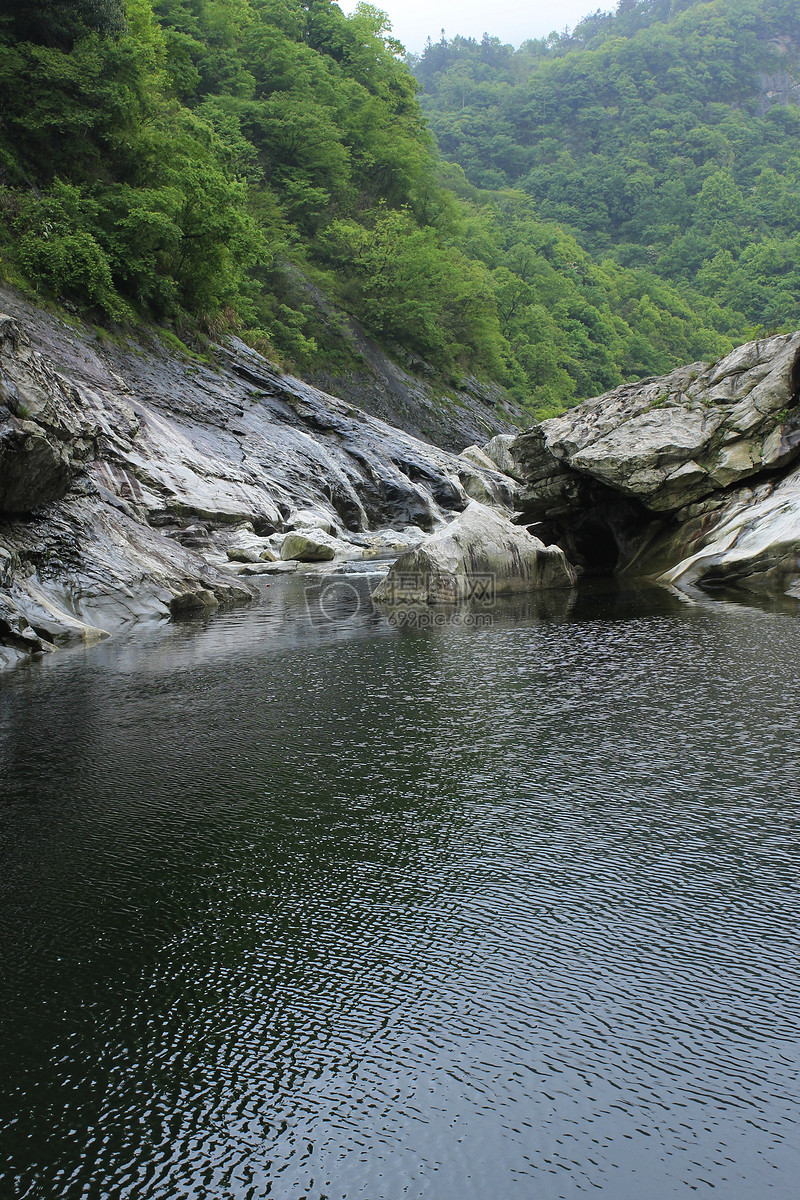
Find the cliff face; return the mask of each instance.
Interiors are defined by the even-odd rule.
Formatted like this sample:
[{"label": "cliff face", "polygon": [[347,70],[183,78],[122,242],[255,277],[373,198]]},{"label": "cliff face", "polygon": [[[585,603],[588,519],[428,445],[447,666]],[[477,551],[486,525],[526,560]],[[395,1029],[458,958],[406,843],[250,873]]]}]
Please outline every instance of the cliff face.
[{"label": "cliff face", "polygon": [[763,114],[776,105],[796,105],[800,99],[800,47],[790,35],[783,35],[766,41],[765,48],[773,61],[768,68],[757,75],[759,110]]},{"label": "cliff face", "polygon": [[397,345],[394,359],[372,338],[367,335],[359,322],[336,307],[320,289],[295,270],[292,275],[296,288],[314,308],[325,331],[328,345],[339,343],[346,347],[353,364],[349,370],[319,370],[303,376],[315,387],[341,398],[370,414],[419,438],[456,452],[469,443],[483,441],[494,433],[512,431],[529,422],[530,418],[501,387],[470,378],[446,391],[431,366]]},{"label": "cliff face", "polygon": [[730,586],[800,595],[800,332],[746,344],[715,364],[696,363],[662,378],[625,386],[584,404],[520,437],[511,447],[524,485],[520,501],[525,517],[540,536],[558,543],[583,571],[642,576],[681,586]]},{"label": "cliff face", "polygon": [[617,388],[515,438],[506,433],[457,455],[441,450],[275,369],[242,343],[216,349],[213,363],[177,357],[163,349],[99,342],[7,295],[13,315],[0,316],[0,666],[71,640],[97,638],[127,622],[252,598],[254,576],[298,569],[301,561],[351,569],[353,561],[395,556],[414,547],[466,509],[470,499],[521,512],[520,520],[545,543],[557,545],[579,572],[640,577],[685,589],[727,586],[800,598],[800,332],[748,344],[715,364],[696,363],[662,378]]},{"label": "cliff face", "polygon": [[[96,341],[7,294],[0,298],[8,314],[0,319],[0,661],[76,638],[96,638],[126,621],[248,599],[254,592],[248,576],[296,567],[296,558],[357,559],[401,550],[468,504],[467,490],[509,502],[512,484],[501,475],[421,441],[295,379],[280,374],[242,343],[217,349],[213,364],[179,358],[156,346],[148,350]],[[275,562],[290,531],[298,533],[291,562]]]}]

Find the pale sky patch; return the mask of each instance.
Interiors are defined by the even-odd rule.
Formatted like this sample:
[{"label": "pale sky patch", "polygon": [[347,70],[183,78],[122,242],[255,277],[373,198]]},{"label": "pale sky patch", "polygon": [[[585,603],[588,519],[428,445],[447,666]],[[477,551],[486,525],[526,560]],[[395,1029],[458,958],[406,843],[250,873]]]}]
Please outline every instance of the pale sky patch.
[{"label": "pale sky patch", "polygon": [[[494,4],[480,3],[475,0],[384,0],[371,0],[373,6],[386,12],[391,20],[393,33],[410,52],[421,53],[429,36],[435,42],[440,39],[442,27],[449,39],[458,34],[480,40],[485,32],[515,46],[528,39],[546,36],[552,31],[563,32],[566,25],[572,28],[584,17],[600,8],[604,11],[614,10],[617,4],[604,0],[592,4],[591,0],[562,0],[558,4],[548,0],[528,0],[527,4],[499,0]],[[357,0],[338,0],[344,13],[352,13],[357,5]]]}]

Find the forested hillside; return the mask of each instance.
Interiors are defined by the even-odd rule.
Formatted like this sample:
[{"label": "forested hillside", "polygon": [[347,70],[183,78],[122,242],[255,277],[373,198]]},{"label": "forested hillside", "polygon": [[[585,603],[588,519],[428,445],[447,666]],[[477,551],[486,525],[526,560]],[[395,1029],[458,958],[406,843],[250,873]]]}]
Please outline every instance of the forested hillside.
[{"label": "forested hillside", "polygon": [[528,42],[516,51],[487,36],[481,43],[459,37],[430,46],[414,68],[424,88],[422,103],[445,157],[461,165],[472,183],[483,189],[518,188],[534,201],[540,217],[562,223],[594,257],[648,270],[685,293],[692,289],[723,306],[734,337],[745,327],[787,329],[800,325],[800,107],[800,10],[794,0],[641,0],[623,0],[614,15],[597,13],[566,34]]},{"label": "forested hillside", "polygon": [[[112,325],[153,321],[185,338],[236,331],[252,344],[302,372],[330,362],[345,370],[347,351],[319,318],[303,276],[383,343],[423,359],[448,383],[469,374],[500,382],[538,414],[553,413],[574,400],[694,358],[715,357],[756,326],[785,327],[795,310],[796,109],[751,111],[763,30],[745,30],[725,60],[714,22],[730,27],[731,2],[699,6],[676,20],[695,21],[696,57],[684,63],[679,33],[660,35],[664,51],[646,53],[639,43],[661,25],[647,6],[585,24],[574,36],[512,50],[492,40],[434,45],[416,66],[429,119],[450,163],[441,160],[420,107],[417,84],[380,11],[363,3],[350,18],[324,0],[0,0],[0,268],[9,280]],[[660,125],[648,106],[664,79],[674,88]],[[762,302],[736,282],[757,270],[765,281]],[[790,36],[794,27],[777,16],[766,32]],[[759,238],[751,244],[752,213],[758,213]],[[573,64],[596,62],[593,75]]]}]

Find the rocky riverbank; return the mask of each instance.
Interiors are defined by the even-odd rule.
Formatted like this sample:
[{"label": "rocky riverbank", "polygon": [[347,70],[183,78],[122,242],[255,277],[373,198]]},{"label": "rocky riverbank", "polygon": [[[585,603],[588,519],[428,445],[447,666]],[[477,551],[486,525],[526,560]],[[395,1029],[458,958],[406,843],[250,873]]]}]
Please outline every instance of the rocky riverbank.
[{"label": "rocky riverbank", "polygon": [[[206,610],[253,597],[256,576],[300,570],[353,570],[353,562],[396,559],[416,566],[418,602],[470,594],[469,574],[492,572],[506,590],[569,586],[581,575],[606,574],[643,578],[683,589],[728,587],[800,597],[800,333],[750,343],[716,364],[694,364],[664,377],[621,387],[517,436],[502,433],[457,455],[425,442],[277,370],[241,342],[215,348],[207,361],[168,351],[160,344],[145,348],[72,328],[8,294],[9,315],[0,316],[0,666],[71,641],[96,639],[133,620]],[[510,525],[514,508],[529,532]]]},{"label": "rocky riverbank", "polygon": [[514,472],[522,482],[519,504],[527,525],[544,540],[558,543],[581,572],[643,578],[688,589],[730,587],[749,592],[780,594],[800,598],[800,332],[748,343],[714,364],[696,363],[660,378],[621,387],[541,424],[511,443]]},{"label": "rocky riverbank", "polygon": [[2,297],[14,314],[0,317],[0,664],[74,640],[98,639],[126,622],[248,600],[255,594],[252,576],[296,569],[304,562],[337,563],[399,554],[466,507],[471,497],[509,503],[515,484],[500,473],[432,446],[275,369],[241,342],[216,348],[209,363],[172,353],[157,344],[146,350],[73,329],[9,295]]}]

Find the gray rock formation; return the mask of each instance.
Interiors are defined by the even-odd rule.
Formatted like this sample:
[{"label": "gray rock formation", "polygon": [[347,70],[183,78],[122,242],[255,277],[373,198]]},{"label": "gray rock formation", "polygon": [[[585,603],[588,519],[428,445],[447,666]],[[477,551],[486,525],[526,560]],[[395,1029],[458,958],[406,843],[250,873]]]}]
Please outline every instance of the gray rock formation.
[{"label": "gray rock formation", "polygon": [[[148,348],[73,329],[33,308],[9,291],[1,291],[0,304],[10,315],[0,319],[0,643],[6,643],[3,661],[17,648],[101,637],[127,621],[209,609],[256,595],[248,576],[265,572],[290,532],[307,537],[316,529],[339,558],[359,558],[406,546],[466,507],[469,498],[459,477],[464,462],[277,371],[243,343],[214,348],[211,361],[177,356],[155,342]],[[486,472],[486,487],[496,486],[500,475]]]},{"label": "gray rock formation", "polygon": [[305,533],[297,532],[291,532],[286,535],[281,546],[280,556],[282,560],[305,562],[315,562],[332,561],[336,556],[336,547],[331,539],[321,530],[311,530]]},{"label": "gray rock formation", "polygon": [[465,511],[444,528],[431,535],[418,547],[401,556],[373,593],[372,601],[388,605],[441,604],[466,602],[491,603],[495,596],[573,586],[576,581],[575,573],[558,547],[545,545],[522,528],[513,524],[508,516],[477,502],[472,502]]},{"label": "gray rock formation", "polygon": [[83,411],[75,402],[67,381],[60,379],[47,361],[33,351],[29,341],[9,316],[0,314],[0,514],[23,513],[65,495],[74,476],[95,453],[96,427],[89,412]]},{"label": "gray rock formation", "polygon": [[[5,290],[0,295],[0,402],[0,666],[67,641],[96,639],[129,621],[201,612],[254,596],[256,575],[339,568],[348,561],[404,556],[392,576],[395,596],[399,574],[418,575],[402,601],[469,597],[475,576],[494,576],[497,593],[519,589],[568,587],[575,578],[567,559],[586,572],[615,570],[687,589],[726,587],[800,595],[800,333],[751,343],[714,365],[696,364],[664,377],[616,389],[514,439],[504,433],[458,456],[438,449],[276,370],[242,343],[213,348],[208,360],[177,356],[155,342],[148,348],[65,326]],[[309,566],[282,553],[295,540],[325,547],[326,563]],[[535,538],[510,524],[509,504],[519,507]]]},{"label": "gray rock formation", "polygon": [[688,591],[697,585],[708,591],[733,588],[745,592],[787,596],[800,601],[800,470],[794,470],[782,478],[763,480],[753,487],[737,488],[703,505],[690,506],[680,520],[656,531],[627,569],[628,574],[644,575]]},{"label": "gray rock formation", "polygon": [[461,465],[459,471],[459,478],[468,496],[472,499],[484,504],[510,510],[514,508],[518,488],[515,481],[500,471],[495,461],[480,446],[472,445],[460,453]]},{"label": "gray rock formation", "polygon": [[723,582],[795,592],[800,578],[800,533],[798,500],[800,441],[800,333],[777,336],[740,347],[717,364],[694,364],[660,379],[624,386],[544,423],[517,439],[510,448],[525,482],[518,496],[525,520],[536,532],[560,544],[583,571],[616,571],[674,583],[712,586]]},{"label": "gray rock formation", "polygon": [[493,463],[495,468],[509,477],[516,480],[520,480],[519,467],[513,454],[512,447],[518,435],[506,433],[495,435],[482,449],[483,454]]}]

